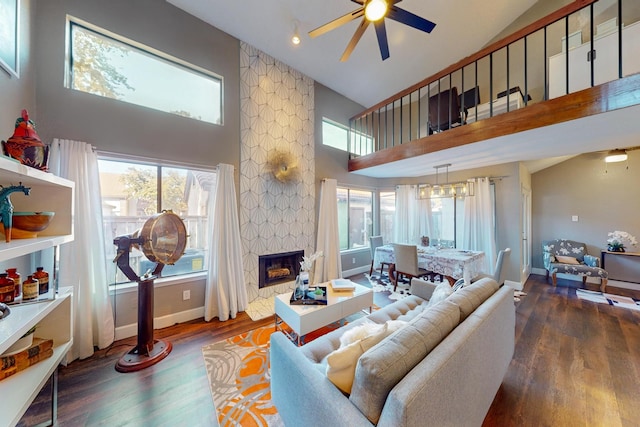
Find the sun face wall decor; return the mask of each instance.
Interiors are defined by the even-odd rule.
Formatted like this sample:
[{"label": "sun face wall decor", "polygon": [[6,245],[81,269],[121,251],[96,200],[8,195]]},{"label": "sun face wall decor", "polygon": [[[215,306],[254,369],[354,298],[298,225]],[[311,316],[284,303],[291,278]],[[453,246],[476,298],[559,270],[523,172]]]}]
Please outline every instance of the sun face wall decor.
[{"label": "sun face wall decor", "polygon": [[267,165],[274,178],[283,183],[287,183],[295,181],[299,178],[299,171],[296,159],[290,152],[274,151],[267,161]]}]

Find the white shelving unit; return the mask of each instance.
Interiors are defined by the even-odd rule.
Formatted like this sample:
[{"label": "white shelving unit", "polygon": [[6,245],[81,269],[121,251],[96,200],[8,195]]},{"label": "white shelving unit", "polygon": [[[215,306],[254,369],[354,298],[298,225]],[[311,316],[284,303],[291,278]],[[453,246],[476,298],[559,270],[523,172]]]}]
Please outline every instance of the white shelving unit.
[{"label": "white shelving unit", "polygon": [[[0,321],[0,355],[4,352],[32,327],[37,325],[35,336],[54,340],[54,352],[53,356],[7,378],[0,381],[0,412],[2,416],[2,425],[13,425],[17,424],[41,389],[63,359],[72,345],[73,335],[72,292],[71,288],[60,288],[55,298],[36,302],[10,305],[11,314]],[[5,186],[22,184],[31,188],[29,197],[19,192],[9,196],[15,211],[54,211],[55,215],[48,228],[32,239],[12,239],[10,243],[5,242],[4,236],[0,237],[0,261],[5,261],[73,241],[73,203],[74,183],[51,174],[21,164],[0,155],[0,185]]]}]

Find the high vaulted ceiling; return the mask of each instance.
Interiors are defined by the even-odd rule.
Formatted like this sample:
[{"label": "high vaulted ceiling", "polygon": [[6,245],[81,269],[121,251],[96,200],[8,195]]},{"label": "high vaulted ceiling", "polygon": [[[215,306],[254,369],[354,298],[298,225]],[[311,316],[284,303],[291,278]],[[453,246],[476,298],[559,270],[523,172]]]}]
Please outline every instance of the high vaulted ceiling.
[{"label": "high vaulted ceiling", "polygon": [[[479,50],[534,4],[536,0],[404,0],[397,3],[398,7],[436,23],[435,29],[429,34],[389,19],[385,20],[391,58],[382,62],[373,25],[369,26],[347,62],[340,62],[340,58],[362,18],[353,21],[313,39],[308,36],[307,32],[361,7],[357,2],[346,0],[167,0],[172,4],[302,72],[317,81],[366,107],[370,107]],[[292,45],[291,38],[297,25],[302,41],[298,46]]]},{"label": "high vaulted ceiling", "polygon": [[[360,18],[313,39],[306,35],[309,31],[359,8],[361,4],[348,0],[166,0],[172,4],[302,72],[322,84],[368,108],[444,69],[450,65],[480,50],[531,8],[557,10],[571,0],[402,0],[396,6],[436,23],[435,29],[428,34],[389,19],[385,20],[391,58],[382,62],[373,25],[369,26],[347,62],[340,62],[340,58],[360,22]],[[432,174],[434,165],[452,162],[451,171],[523,160],[532,173],[580,153],[595,152],[604,158],[603,150],[637,145],[637,137],[640,133],[640,121],[636,120],[640,105],[622,110],[484,141],[458,148],[443,150],[361,170],[356,173],[374,177],[418,176]],[[298,46],[293,45],[291,38],[297,28],[302,40]],[[621,125],[612,127],[612,121]]]}]

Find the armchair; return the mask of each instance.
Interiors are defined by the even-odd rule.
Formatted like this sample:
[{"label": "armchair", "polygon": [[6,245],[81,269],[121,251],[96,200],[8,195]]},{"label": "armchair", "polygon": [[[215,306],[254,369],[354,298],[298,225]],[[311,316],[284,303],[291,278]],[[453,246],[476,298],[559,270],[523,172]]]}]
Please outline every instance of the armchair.
[{"label": "armchair", "polygon": [[543,260],[546,271],[546,275],[547,281],[551,273],[553,286],[557,285],[556,273],[572,274],[582,276],[583,286],[586,282],[587,277],[599,277],[601,282],[600,289],[604,293],[608,280],[608,275],[607,271],[600,267],[600,258],[587,254],[585,243],[562,239],[554,240],[543,242]]}]

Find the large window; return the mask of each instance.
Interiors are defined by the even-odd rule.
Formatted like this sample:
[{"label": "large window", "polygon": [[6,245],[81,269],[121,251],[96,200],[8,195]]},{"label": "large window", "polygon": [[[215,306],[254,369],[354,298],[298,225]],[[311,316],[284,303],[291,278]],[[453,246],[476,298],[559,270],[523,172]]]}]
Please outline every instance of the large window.
[{"label": "large window", "polygon": [[380,234],[383,238],[383,242],[393,242],[394,238],[394,231],[393,226],[395,215],[395,203],[396,195],[395,191],[380,191],[380,222],[379,226],[380,230]]},{"label": "large window", "polygon": [[340,246],[341,250],[355,249],[369,246],[369,238],[372,234],[373,226],[373,191],[351,189],[342,187],[338,187],[337,191]]},{"label": "large window", "polygon": [[[206,249],[208,245],[206,232],[209,191],[216,177],[215,172],[173,167],[166,167],[159,164],[147,163],[137,163],[102,157],[99,162],[106,251],[108,259],[109,279],[111,283],[121,283],[129,281],[117,268],[116,264],[112,262],[116,256],[116,246],[112,243],[115,237],[132,234],[140,229],[150,217],[164,210],[171,210],[182,218],[186,227],[188,236],[186,252],[174,265],[166,265],[161,273],[163,277],[202,271],[206,269]],[[155,266],[139,250],[132,248],[130,256],[130,265],[140,276]]]},{"label": "large window", "polygon": [[66,86],[73,89],[146,107],[215,124],[222,124],[222,78],[213,73],[161,52],[83,22],[74,19],[69,21],[68,70]]},{"label": "large window", "polygon": [[373,138],[360,132],[351,132],[348,127],[342,125],[323,117],[323,137],[322,135],[323,144],[357,155],[365,155],[373,152]]},{"label": "large window", "polygon": [[430,238],[430,245],[448,247],[454,247],[462,241],[462,237],[464,220],[464,198],[435,198],[430,200],[432,216],[432,230]]}]

